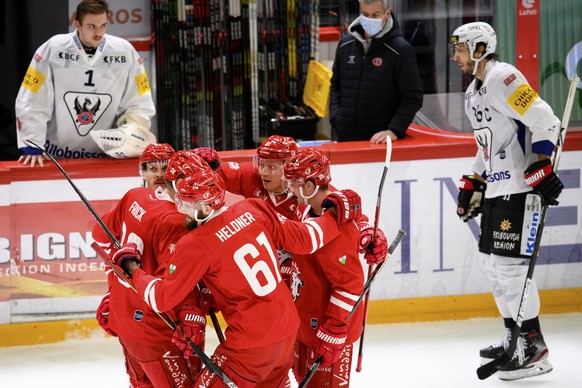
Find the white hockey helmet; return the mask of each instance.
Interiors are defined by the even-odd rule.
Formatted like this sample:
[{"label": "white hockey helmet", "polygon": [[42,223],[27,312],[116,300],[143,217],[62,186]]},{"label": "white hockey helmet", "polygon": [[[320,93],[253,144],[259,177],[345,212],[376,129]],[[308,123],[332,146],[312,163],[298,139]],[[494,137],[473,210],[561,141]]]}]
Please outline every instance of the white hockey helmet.
[{"label": "white hockey helmet", "polygon": [[[454,50],[455,45],[462,43],[466,44],[470,52],[470,57],[475,63],[473,74],[475,74],[480,61],[489,55],[495,53],[497,41],[494,29],[488,24],[484,22],[471,22],[463,25],[457,28],[453,33],[450,40],[451,48]],[[480,58],[475,58],[474,54],[477,49],[477,47],[480,43],[485,45],[485,50],[483,54]]]}]

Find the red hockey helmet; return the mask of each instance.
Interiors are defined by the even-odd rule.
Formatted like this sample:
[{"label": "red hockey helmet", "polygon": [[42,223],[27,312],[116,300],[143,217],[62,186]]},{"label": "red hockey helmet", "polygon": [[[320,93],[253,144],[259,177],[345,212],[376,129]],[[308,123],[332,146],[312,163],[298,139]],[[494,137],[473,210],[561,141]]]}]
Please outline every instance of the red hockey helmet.
[{"label": "red hockey helmet", "polygon": [[274,135],[270,137],[257,148],[256,156],[260,159],[285,161],[295,154],[298,149],[298,147],[295,141],[292,137],[285,137],[277,135]]},{"label": "red hockey helmet", "polygon": [[183,179],[177,185],[177,202],[179,206],[189,205],[195,209],[199,210],[204,203],[208,203],[213,210],[217,210],[225,205],[226,186],[223,180],[218,174],[207,167],[206,169],[202,169],[197,171]]},{"label": "red hockey helmet", "polygon": [[210,168],[208,164],[199,156],[193,152],[186,150],[176,152],[170,159],[164,178],[169,181],[174,182],[182,175],[186,176],[194,173],[200,170],[209,170]]},{"label": "red hockey helmet", "polygon": [[154,143],[146,146],[142,152],[139,159],[140,164],[153,161],[167,161],[175,154],[175,150],[169,144],[165,143]]},{"label": "red hockey helmet", "polygon": [[284,169],[284,176],[287,181],[296,180],[301,187],[309,178],[313,180],[317,186],[321,187],[326,185],[331,181],[330,168],[330,161],[322,150],[312,148],[299,151],[286,162]]}]

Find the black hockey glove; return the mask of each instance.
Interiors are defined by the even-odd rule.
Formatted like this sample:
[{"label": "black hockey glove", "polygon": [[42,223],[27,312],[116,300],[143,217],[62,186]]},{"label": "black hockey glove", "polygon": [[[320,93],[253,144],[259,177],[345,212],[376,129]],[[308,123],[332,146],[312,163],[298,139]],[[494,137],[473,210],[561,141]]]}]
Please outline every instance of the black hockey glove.
[{"label": "black hockey glove", "polygon": [[466,222],[479,214],[484,200],[484,195],[486,188],[486,183],[476,179],[474,175],[463,175],[460,181],[459,186],[458,203],[457,214],[462,221]]},{"label": "black hockey glove", "polygon": [[550,205],[559,205],[557,199],[564,187],[558,176],[557,176],[553,170],[550,159],[544,159],[533,163],[524,171],[526,183],[535,189],[533,190],[540,195],[544,201]]}]

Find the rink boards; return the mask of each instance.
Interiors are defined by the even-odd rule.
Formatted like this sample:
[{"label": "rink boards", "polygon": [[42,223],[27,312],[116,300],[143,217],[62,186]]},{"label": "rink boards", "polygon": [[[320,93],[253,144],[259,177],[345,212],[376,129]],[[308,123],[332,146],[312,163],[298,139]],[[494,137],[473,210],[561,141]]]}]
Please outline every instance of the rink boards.
[{"label": "rink boards", "polygon": [[[444,138],[440,131],[428,136],[421,127],[418,132],[411,131],[411,138],[396,142],[383,191],[380,225],[390,241],[401,227],[408,234],[385,266],[372,287],[369,323],[423,320],[456,319],[495,315],[495,307],[484,275],[477,259],[478,221],[460,222],[455,213],[458,177],[468,172],[475,149],[472,138],[463,134]],[[42,169],[30,169],[9,162],[0,164],[0,275],[0,324],[34,323],[40,321],[60,321],[73,331],[94,327],[94,322],[82,320],[91,318],[106,288],[102,264],[90,246],[94,220],[69,184],[54,166],[48,165]],[[575,140],[563,155],[560,164],[560,176],[565,185],[559,205],[549,210],[534,278],[542,292],[542,306],[549,312],[582,311],[582,236],[580,171],[582,164],[582,142]],[[374,146],[364,142],[322,145],[332,161],[332,183],[339,188],[353,188],[362,195],[364,212],[373,220],[379,183],[384,165],[385,146]],[[137,160],[64,161],[62,165],[99,214],[106,213],[127,190],[140,184],[137,174]],[[229,151],[222,153],[224,160],[241,161],[249,160],[254,151]],[[229,196],[228,203],[239,199]],[[15,331],[19,325],[10,325]]]}]

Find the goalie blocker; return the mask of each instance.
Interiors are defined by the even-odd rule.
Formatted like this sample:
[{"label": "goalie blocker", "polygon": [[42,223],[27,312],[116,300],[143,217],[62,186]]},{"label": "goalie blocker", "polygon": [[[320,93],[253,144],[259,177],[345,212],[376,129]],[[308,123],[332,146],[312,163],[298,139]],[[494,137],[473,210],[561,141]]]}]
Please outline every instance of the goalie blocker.
[{"label": "goalie blocker", "polygon": [[147,145],[157,142],[154,134],[150,132],[150,121],[140,116],[129,113],[125,113],[119,117],[116,122],[117,128],[106,129],[102,130],[92,130],[90,133],[92,140],[109,156],[115,158],[132,158],[139,157]]}]

